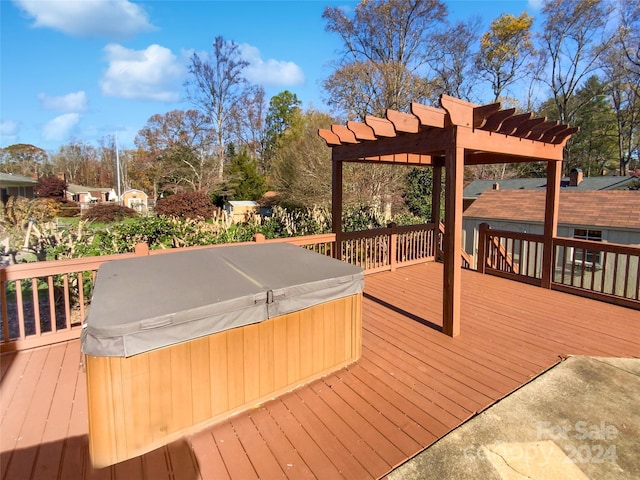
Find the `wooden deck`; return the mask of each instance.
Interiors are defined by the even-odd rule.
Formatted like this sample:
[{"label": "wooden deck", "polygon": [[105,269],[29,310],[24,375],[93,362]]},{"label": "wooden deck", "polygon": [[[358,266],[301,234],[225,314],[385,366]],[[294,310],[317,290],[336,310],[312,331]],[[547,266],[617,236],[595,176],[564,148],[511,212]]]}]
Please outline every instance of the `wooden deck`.
[{"label": "wooden deck", "polygon": [[640,357],[640,312],[469,271],[463,271],[461,335],[453,339],[440,333],[442,264],[430,263],[367,276],[363,309],[363,356],[356,364],[201,432],[140,457],[108,468],[93,471],[88,456],[86,388],[78,340],[1,356],[0,402],[1,480],[56,479],[210,479],[333,478],[359,479],[380,478],[466,420],[569,355]]}]

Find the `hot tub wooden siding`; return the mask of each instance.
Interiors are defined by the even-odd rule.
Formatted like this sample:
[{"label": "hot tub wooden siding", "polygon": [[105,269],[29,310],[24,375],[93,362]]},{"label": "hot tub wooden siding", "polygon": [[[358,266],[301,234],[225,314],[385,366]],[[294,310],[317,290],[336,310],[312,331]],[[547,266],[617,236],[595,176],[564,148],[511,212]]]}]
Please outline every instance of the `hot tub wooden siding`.
[{"label": "hot tub wooden siding", "polygon": [[90,454],[94,467],[103,467],[137,456],[238,412],[249,408],[356,361],[361,356],[361,308],[362,294],[358,293],[254,324],[225,331],[130,357],[110,357],[86,356]]}]

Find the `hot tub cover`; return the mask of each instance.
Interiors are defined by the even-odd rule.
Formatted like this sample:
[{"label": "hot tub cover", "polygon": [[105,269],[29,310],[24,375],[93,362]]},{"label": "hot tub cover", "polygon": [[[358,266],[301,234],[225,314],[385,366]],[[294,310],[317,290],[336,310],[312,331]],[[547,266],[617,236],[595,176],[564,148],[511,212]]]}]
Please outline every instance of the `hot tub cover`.
[{"label": "hot tub cover", "polygon": [[229,246],[192,250],[105,262],[98,270],[90,307],[83,326],[82,351],[89,355],[126,357],[237,327],[251,324],[361,292],[365,283],[362,268],[286,243]]}]

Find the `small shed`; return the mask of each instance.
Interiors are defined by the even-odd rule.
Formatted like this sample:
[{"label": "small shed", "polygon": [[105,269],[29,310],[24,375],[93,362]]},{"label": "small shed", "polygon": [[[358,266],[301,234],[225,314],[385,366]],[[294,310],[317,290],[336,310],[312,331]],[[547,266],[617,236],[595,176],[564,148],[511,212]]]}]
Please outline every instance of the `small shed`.
[{"label": "small shed", "polygon": [[237,200],[230,201],[227,201],[224,206],[224,210],[233,223],[240,223],[248,221],[253,215],[260,215],[261,207],[259,203],[255,201]]},{"label": "small shed", "polygon": [[136,189],[130,189],[125,191],[122,195],[122,205],[133,209],[140,213],[144,213],[148,212],[148,195],[144,192],[140,190]]}]

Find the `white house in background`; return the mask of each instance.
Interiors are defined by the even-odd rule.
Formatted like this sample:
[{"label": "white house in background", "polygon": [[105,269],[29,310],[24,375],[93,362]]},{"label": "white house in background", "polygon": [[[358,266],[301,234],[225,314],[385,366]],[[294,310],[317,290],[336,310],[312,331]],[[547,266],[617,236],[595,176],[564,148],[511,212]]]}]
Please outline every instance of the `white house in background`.
[{"label": "white house in background", "polygon": [[79,203],[82,208],[89,204],[113,201],[117,201],[117,194],[113,188],[88,187],[75,184],[68,184],[66,191],[66,199]]},{"label": "white house in background", "polygon": [[136,189],[130,189],[123,192],[122,197],[122,205],[133,209],[140,213],[144,213],[148,212],[148,195],[144,192],[140,190]]},{"label": "white house in background", "polygon": [[2,203],[6,203],[10,197],[17,197],[34,198],[34,188],[37,183],[37,180],[25,176],[8,173],[0,173],[0,198]]}]

